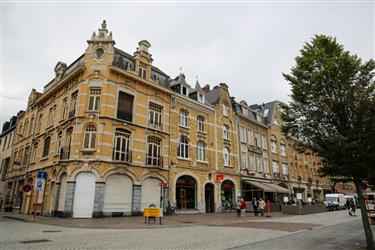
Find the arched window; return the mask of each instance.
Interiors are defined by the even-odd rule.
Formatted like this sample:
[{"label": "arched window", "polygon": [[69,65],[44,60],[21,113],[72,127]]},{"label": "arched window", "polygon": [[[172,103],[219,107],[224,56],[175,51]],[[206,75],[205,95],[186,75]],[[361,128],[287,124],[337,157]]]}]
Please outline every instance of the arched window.
[{"label": "arched window", "polygon": [[51,137],[47,136],[49,137],[45,138],[44,143],[43,152],[42,157],[47,157],[49,153],[50,145],[50,141]]},{"label": "arched window", "polygon": [[180,109],[179,118],[179,122],[180,126],[184,127],[188,127],[188,118],[189,114],[186,110],[182,109],[181,111]]},{"label": "arched window", "polygon": [[113,160],[129,162],[131,161],[130,142],[130,132],[127,131],[122,129],[116,129],[115,134],[114,146],[113,151]]},{"label": "arched window", "polygon": [[148,150],[146,158],[146,161],[147,165],[160,166],[162,166],[161,147],[161,140],[158,138],[153,136],[149,136],[151,137],[148,137]]},{"label": "arched window", "polygon": [[87,149],[95,149],[96,145],[96,129],[95,125],[91,124],[90,124],[86,127],[85,131],[84,142],[84,148]]},{"label": "arched window", "polygon": [[205,118],[203,116],[199,115],[198,117],[197,115],[197,130],[200,132],[204,132],[205,130],[204,121],[205,123]]},{"label": "arched window", "polygon": [[224,166],[230,166],[230,151],[226,146],[223,150]]},{"label": "arched window", "polygon": [[178,147],[178,151],[177,153],[178,157],[185,158],[186,160],[189,156],[189,142],[187,138],[188,137],[182,136],[181,135]]},{"label": "arched window", "polygon": [[223,125],[222,130],[223,128],[223,138],[227,140],[229,140],[229,127],[227,125]]},{"label": "arched window", "polygon": [[198,141],[197,144],[197,159],[198,161],[202,161],[205,162],[206,160],[206,143],[205,145],[204,141]]}]

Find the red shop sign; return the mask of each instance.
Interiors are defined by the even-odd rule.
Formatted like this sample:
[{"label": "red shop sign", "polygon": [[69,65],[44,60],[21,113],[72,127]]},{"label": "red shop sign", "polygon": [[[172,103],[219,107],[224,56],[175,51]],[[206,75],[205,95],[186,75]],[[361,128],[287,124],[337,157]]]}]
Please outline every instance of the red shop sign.
[{"label": "red shop sign", "polygon": [[224,175],[220,174],[221,175],[216,175],[216,181],[220,181],[224,179]]}]

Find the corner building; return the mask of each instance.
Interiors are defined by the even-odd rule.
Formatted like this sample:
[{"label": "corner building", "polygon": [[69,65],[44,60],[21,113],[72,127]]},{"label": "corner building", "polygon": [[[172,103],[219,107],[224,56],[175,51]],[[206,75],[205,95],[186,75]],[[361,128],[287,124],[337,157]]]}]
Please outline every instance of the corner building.
[{"label": "corner building", "polygon": [[88,43],[88,47],[84,54],[69,66],[59,61],[55,68],[56,77],[45,86],[43,93],[32,91],[26,112],[19,118],[18,131],[24,131],[22,137],[17,138],[13,154],[20,164],[13,164],[8,175],[7,182],[19,185],[26,183],[34,185],[38,171],[46,171],[48,175],[45,190],[39,192],[37,200],[35,191],[28,192],[23,200],[22,210],[25,214],[33,212],[68,217],[87,218],[108,215],[125,215],[138,214],[152,203],[158,207],[163,205],[168,198],[165,189],[168,178],[170,131],[170,108],[171,92],[163,86],[169,76],[151,64],[153,59],[148,51],[150,44],[142,40],[133,56],[114,47],[115,43],[104,22],[98,33],[94,33]]}]

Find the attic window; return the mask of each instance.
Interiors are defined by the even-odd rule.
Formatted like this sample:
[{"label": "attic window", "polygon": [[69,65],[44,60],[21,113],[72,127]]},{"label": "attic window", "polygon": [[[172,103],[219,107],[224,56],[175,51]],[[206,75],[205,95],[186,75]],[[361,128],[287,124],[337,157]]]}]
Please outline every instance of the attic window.
[{"label": "attic window", "polygon": [[204,103],[205,102],[204,95],[202,93],[198,93],[198,100],[200,103]]},{"label": "attic window", "polygon": [[261,122],[262,121],[261,116],[262,115],[256,114],[256,118],[258,122]]},{"label": "attic window", "polygon": [[184,86],[182,86],[181,89],[181,94],[187,96],[188,95],[187,92],[187,88]]},{"label": "attic window", "polygon": [[265,115],[263,116],[268,116],[269,110],[270,109],[265,109],[263,114]]}]

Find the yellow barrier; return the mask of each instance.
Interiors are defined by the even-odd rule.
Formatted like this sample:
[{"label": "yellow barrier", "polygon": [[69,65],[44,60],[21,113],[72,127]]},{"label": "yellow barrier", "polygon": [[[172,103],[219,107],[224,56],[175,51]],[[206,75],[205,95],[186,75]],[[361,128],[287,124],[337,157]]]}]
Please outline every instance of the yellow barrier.
[{"label": "yellow barrier", "polygon": [[162,216],[161,211],[161,209],[159,208],[144,208],[144,216],[147,217],[160,217]]}]

